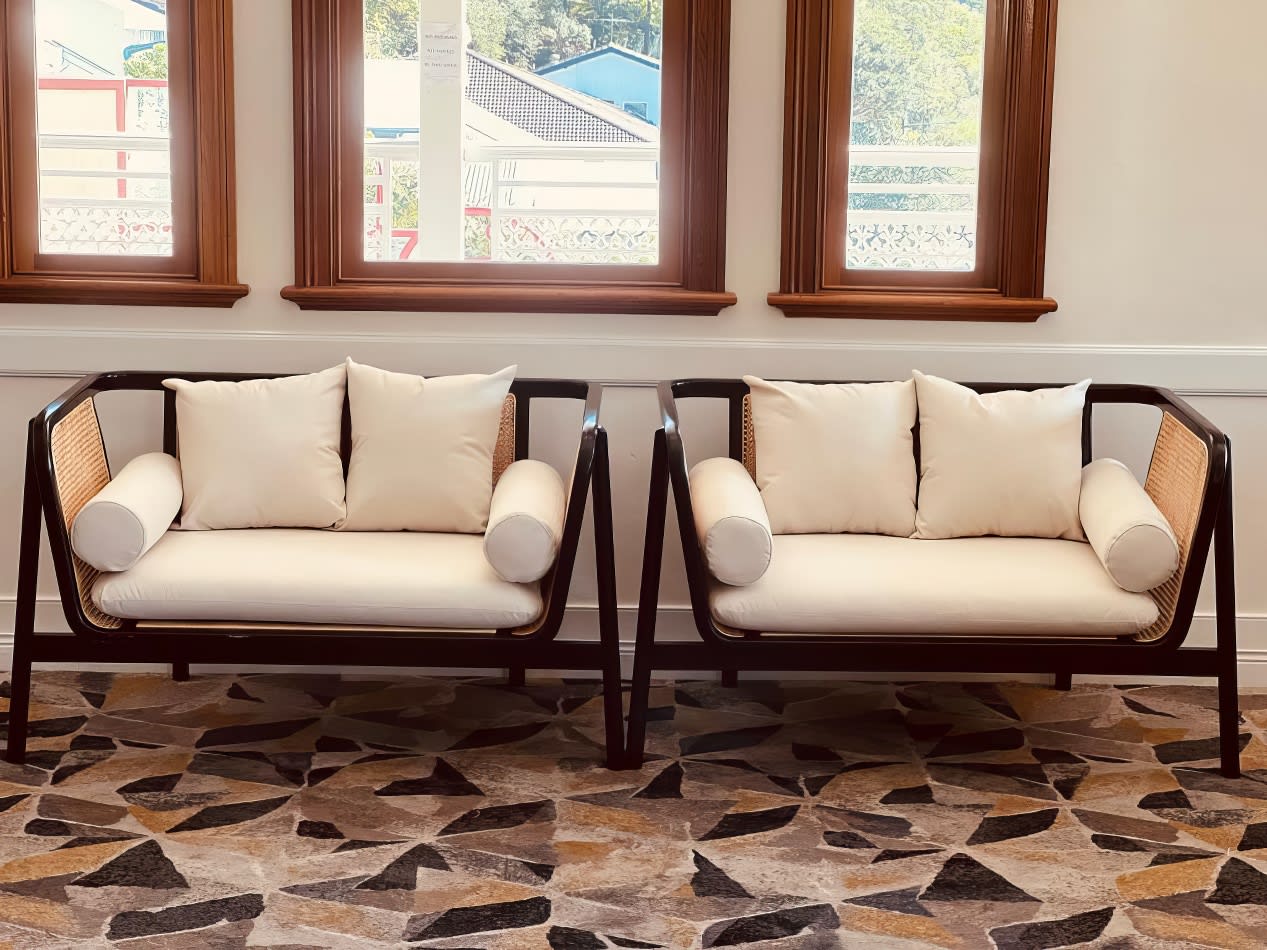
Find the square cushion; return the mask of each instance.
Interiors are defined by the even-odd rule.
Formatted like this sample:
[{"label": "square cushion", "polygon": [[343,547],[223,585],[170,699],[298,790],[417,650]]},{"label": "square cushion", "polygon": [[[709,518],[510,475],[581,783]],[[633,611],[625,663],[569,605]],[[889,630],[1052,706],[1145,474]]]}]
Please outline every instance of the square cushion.
[{"label": "square cushion", "polygon": [[347,479],[347,516],[340,529],[352,531],[395,530],[483,534],[487,526],[493,488],[493,460],[503,405],[518,367],[509,367],[491,375],[465,375],[427,378],[382,370],[347,360],[352,446]]},{"label": "square cushion", "polygon": [[344,482],[340,448],[342,410],[346,381],[346,369],[341,365],[315,374],[240,382],[164,380],[163,385],[176,393],[176,413],[183,494],[180,529],[222,529],[268,527],[332,527],[344,517]]},{"label": "square cushion", "polygon": [[910,536],[914,530],[917,482],[912,432],[916,419],[916,395],[913,381],[860,384],[810,384],[768,381],[745,375],[750,390],[756,452],[756,480],[774,534],[829,533],[859,533]]},{"label": "square cushion", "polygon": [[929,539],[986,536],[1083,539],[1078,512],[1082,465],[1082,419],[1089,379],[1068,387],[1027,392],[1007,391],[982,395],[957,383],[916,372],[920,427],[920,475],[916,538]]}]

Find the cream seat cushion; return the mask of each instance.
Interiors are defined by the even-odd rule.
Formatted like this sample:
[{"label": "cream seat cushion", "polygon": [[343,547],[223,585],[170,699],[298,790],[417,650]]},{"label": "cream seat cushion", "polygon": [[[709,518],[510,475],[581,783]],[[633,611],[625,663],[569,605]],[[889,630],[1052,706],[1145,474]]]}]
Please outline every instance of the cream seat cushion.
[{"label": "cream seat cushion", "polygon": [[710,598],[714,618],[734,628],[770,632],[1109,637],[1134,634],[1152,625],[1159,613],[1151,596],[1124,591],[1115,584],[1088,543],[1054,539],[974,538],[933,541],[862,535],[776,536],[770,567],[762,578],[748,587],[712,586]]},{"label": "cream seat cushion", "polygon": [[294,529],[259,529],[204,532],[169,532],[128,571],[100,576],[92,590],[94,604],[115,617],[143,620],[197,620],[374,625],[470,629],[509,628],[534,622],[543,611],[539,586],[505,582],[487,562],[479,535],[408,533],[352,533]]}]

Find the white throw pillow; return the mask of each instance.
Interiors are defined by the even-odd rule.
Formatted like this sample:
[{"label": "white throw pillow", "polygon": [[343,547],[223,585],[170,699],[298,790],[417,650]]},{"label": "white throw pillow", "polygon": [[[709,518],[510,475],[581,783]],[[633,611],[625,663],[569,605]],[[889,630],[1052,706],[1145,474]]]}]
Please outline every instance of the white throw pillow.
[{"label": "white throw pillow", "polygon": [[1027,392],[1007,391],[982,395],[957,383],[916,372],[920,427],[920,477],[916,537],[925,539],[988,536],[1084,539],[1078,513],[1082,464],[1082,417],[1089,380],[1068,387]]},{"label": "white throw pillow", "polygon": [[914,531],[917,477],[914,459],[912,430],[916,419],[916,396],[913,381],[854,384],[808,384],[768,381],[745,375],[751,394],[756,453],[756,479],[774,534],[829,533],[882,534],[909,537]]},{"label": "white throw pillow", "polygon": [[1079,509],[1082,526],[1089,542],[1111,577],[1124,590],[1135,592],[1148,591],[1161,585],[1171,578],[1179,567],[1180,550],[1171,526],[1130,470],[1121,461],[1102,457],[1083,468]]},{"label": "white throw pillow", "polygon": [[116,572],[129,570],[171,526],[181,507],[182,497],[181,469],[177,459],[163,453],[147,453],[133,459],[79,511],[71,528],[71,547],[79,558],[99,571]]},{"label": "white throw pillow", "polygon": [[344,482],[339,443],[347,372],[342,365],[315,374],[239,382],[164,380],[163,385],[175,391],[180,460],[184,494],[180,525],[181,529],[227,529],[265,527],[331,527],[344,517]]},{"label": "white throw pillow", "polygon": [[487,560],[502,579],[514,583],[528,583],[542,579],[555,563],[562,537],[566,510],[566,495],[563,480],[554,468],[539,460],[521,459],[509,465],[496,485],[492,496],[488,527],[484,540],[484,551]]},{"label": "white throw pillow", "polygon": [[688,476],[696,532],[710,572],[718,581],[733,586],[746,586],[759,580],[769,568],[773,547],[772,531],[766,510],[754,481],[742,463],[729,457],[704,459],[693,467]]},{"label": "white throw pillow", "polygon": [[352,446],[347,481],[347,516],[340,529],[357,531],[394,530],[483,534],[487,526],[493,488],[492,469],[503,404],[518,367],[511,366],[491,375],[467,375],[427,378],[382,370],[347,360]]}]

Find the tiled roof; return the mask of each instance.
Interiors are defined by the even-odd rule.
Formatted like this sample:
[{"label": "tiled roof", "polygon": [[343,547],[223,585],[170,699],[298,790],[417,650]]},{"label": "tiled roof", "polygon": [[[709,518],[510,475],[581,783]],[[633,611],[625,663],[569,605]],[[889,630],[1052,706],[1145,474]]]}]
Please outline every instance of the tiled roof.
[{"label": "tiled roof", "polygon": [[654,127],[606,103],[468,50],[465,98],[501,119],[540,139],[551,142],[628,143],[655,141],[657,137]]}]

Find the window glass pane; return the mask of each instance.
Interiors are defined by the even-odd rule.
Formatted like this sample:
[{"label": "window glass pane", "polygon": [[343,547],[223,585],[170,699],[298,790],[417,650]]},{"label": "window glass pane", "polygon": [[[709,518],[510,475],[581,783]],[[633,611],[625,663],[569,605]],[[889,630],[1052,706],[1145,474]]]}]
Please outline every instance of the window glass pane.
[{"label": "window glass pane", "polygon": [[171,256],[172,236],[166,0],[35,0],[40,251],[48,254]]},{"label": "window glass pane", "polygon": [[846,255],[847,268],[972,271],[975,267],[982,100],[987,0],[855,0],[855,10]]},{"label": "window glass pane", "polygon": [[655,265],[659,260],[659,136],[661,85],[662,0],[365,0],[365,260],[373,261],[485,262]]}]

